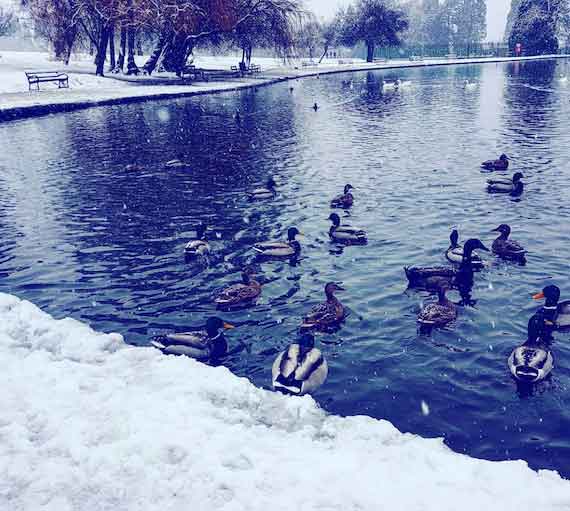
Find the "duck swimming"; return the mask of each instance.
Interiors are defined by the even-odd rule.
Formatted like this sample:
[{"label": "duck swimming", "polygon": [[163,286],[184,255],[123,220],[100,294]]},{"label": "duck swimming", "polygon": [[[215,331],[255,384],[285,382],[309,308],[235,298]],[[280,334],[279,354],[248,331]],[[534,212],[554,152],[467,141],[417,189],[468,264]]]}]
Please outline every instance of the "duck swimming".
[{"label": "duck swimming", "polygon": [[319,107],[318,103],[316,101],[313,106],[314,107],[312,107],[315,112],[318,111]]},{"label": "duck swimming", "polygon": [[329,230],[329,235],[332,240],[343,243],[350,244],[364,244],[367,242],[366,233],[364,230],[358,228],[345,225],[346,226],[340,226],[340,218],[338,214],[332,213],[329,217],[333,224]]},{"label": "duck swimming", "polygon": [[234,329],[233,325],[226,323],[218,317],[212,317],[207,320],[204,330],[184,333],[159,335],[154,337],[151,341],[151,345],[160,350],[166,354],[179,355],[183,355],[200,360],[212,360],[220,358],[227,354],[227,342],[221,330],[224,329]]},{"label": "duck swimming", "polygon": [[398,82],[396,81],[388,81],[382,80],[381,85],[381,89],[384,90],[397,90],[398,88]]},{"label": "duck swimming", "polygon": [[491,232],[499,232],[500,234],[498,238],[494,240],[492,247],[492,251],[501,258],[519,260],[524,259],[526,251],[519,243],[509,238],[511,231],[510,225],[502,224]]},{"label": "duck swimming", "polygon": [[466,90],[474,90],[477,88],[477,84],[476,82],[472,82],[469,80],[465,80],[463,84],[463,89]]},{"label": "duck swimming", "polygon": [[328,282],[325,287],[326,301],[312,308],[311,312],[304,318],[300,329],[314,329],[326,331],[337,326],[345,317],[346,313],[343,304],[333,295],[337,291],[345,291],[339,284],[332,282]]},{"label": "duck swimming", "polygon": [[328,374],[328,365],[320,350],[314,347],[314,337],[309,333],[303,333],[297,342],[292,344],[279,354],[272,365],[272,384],[274,389],[286,394],[301,395],[313,392],[324,383]]},{"label": "duck swimming", "polygon": [[509,157],[505,154],[501,154],[498,160],[488,160],[481,163],[481,167],[488,170],[496,170],[503,171],[508,169],[509,165]]},{"label": "duck swimming", "polygon": [[[463,260],[463,255],[464,251],[463,246],[458,243],[459,237],[458,231],[454,229],[450,235],[450,245],[445,254],[446,259],[451,262],[460,264]],[[483,262],[479,255],[475,253],[472,253],[471,260],[471,265],[475,268],[479,268],[484,266]]]},{"label": "duck swimming", "polygon": [[233,307],[250,305],[253,304],[262,292],[261,284],[255,280],[251,278],[252,272],[247,270],[242,272],[242,282],[228,287],[221,291],[219,295],[214,300],[219,308],[228,309]]},{"label": "duck swimming", "polygon": [[272,177],[270,177],[267,182],[265,187],[256,188],[250,192],[246,192],[250,200],[257,200],[270,199],[275,197],[276,193],[275,187],[276,183]]},{"label": "duck swimming", "polygon": [[553,328],[558,329],[570,327],[570,300],[560,302],[560,289],[554,285],[548,285],[539,293],[533,295],[533,299],[538,300],[545,299],[545,303],[541,309],[546,325]]},{"label": "duck swimming", "polygon": [[418,314],[417,320],[421,325],[430,326],[444,326],[457,318],[457,309],[455,305],[446,298],[446,282],[442,281],[437,285],[438,301],[427,304]]},{"label": "duck swimming", "polygon": [[508,193],[513,196],[519,195],[523,192],[524,184],[521,180],[523,177],[523,173],[518,172],[513,175],[512,179],[506,178],[496,178],[487,180],[487,191],[491,193]]},{"label": "duck swimming", "polygon": [[184,168],[189,167],[189,164],[179,159],[174,159],[165,163],[165,166],[171,168]]},{"label": "duck swimming", "polygon": [[549,375],[553,368],[554,363],[552,354],[549,348],[549,337],[544,331],[544,320],[540,314],[535,314],[530,319],[528,325],[528,334],[527,341],[523,344],[514,349],[508,359],[508,366],[511,373],[516,380],[525,383],[535,383],[541,381]]},{"label": "duck swimming", "polygon": [[190,258],[201,257],[206,256],[210,251],[210,246],[206,240],[205,242],[205,233],[207,228],[205,224],[201,223],[196,227],[196,239],[188,242],[185,247],[185,255]]},{"label": "duck swimming", "polygon": [[344,193],[341,195],[339,195],[332,200],[330,204],[331,208],[350,208],[353,204],[354,198],[350,191],[350,190],[355,188],[350,184],[346,184],[344,188]]},{"label": "duck swimming", "polygon": [[458,269],[450,267],[434,266],[436,267],[404,267],[405,274],[409,282],[409,286],[413,288],[436,288],[441,285],[443,279],[447,284],[447,288],[452,288],[472,285],[473,277],[473,254],[474,250],[479,249],[489,251],[482,243],[479,239],[470,239],[465,242],[463,249],[463,258]]},{"label": "duck swimming", "polygon": [[299,254],[301,250],[301,244],[296,240],[296,236],[301,234],[299,230],[295,227],[290,227],[287,232],[287,241],[273,241],[258,243],[253,246],[253,249],[261,255],[271,257],[291,257]]}]

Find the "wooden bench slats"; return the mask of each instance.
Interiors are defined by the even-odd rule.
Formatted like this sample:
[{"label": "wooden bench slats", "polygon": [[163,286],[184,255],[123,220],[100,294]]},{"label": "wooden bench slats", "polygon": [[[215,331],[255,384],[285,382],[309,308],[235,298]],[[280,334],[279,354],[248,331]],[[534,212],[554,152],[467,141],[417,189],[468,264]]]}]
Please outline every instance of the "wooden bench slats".
[{"label": "wooden bench slats", "polygon": [[55,71],[36,71],[32,72],[25,72],[26,77],[28,81],[30,92],[32,89],[32,85],[35,84],[39,92],[40,89],[39,83],[43,82],[58,82],[58,88],[69,88],[68,77],[66,73]]}]

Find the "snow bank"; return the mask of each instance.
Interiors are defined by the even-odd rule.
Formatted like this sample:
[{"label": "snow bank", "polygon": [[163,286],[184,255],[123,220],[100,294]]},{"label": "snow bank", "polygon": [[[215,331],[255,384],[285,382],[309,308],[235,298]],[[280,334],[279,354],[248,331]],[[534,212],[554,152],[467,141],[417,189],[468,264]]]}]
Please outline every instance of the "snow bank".
[{"label": "snow bank", "polygon": [[524,462],[486,462],[451,452],[440,440],[428,440],[399,432],[390,423],[363,417],[340,418],[323,413],[311,398],[286,397],[262,390],[222,368],[212,368],[183,357],[167,357],[152,349],[127,346],[119,334],[103,335],[72,319],[55,320],[30,303],[6,294],[0,294],[0,403],[0,509],[13,511],[186,510],[381,510],[545,510],[570,508],[570,484],[551,471],[532,472]]}]

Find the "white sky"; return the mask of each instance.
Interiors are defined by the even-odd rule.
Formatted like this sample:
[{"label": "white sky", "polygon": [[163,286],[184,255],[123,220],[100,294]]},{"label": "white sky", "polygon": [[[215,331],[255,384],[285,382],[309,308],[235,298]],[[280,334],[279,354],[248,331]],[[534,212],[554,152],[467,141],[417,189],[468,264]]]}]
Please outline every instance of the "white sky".
[{"label": "white sky", "polygon": [[[487,40],[492,41],[498,41],[502,39],[511,0],[486,0],[487,4],[487,19],[488,33]],[[307,7],[313,11],[317,16],[322,17],[329,18],[333,16],[339,6],[345,6],[354,2],[350,0],[304,0]]]}]

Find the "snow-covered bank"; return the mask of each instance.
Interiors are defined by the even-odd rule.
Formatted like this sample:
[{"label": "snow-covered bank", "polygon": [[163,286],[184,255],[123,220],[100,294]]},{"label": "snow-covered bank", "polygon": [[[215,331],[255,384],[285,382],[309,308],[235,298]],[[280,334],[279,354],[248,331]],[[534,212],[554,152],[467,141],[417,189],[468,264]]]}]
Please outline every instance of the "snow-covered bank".
[{"label": "snow-covered bank", "polygon": [[[422,61],[397,60],[370,64],[358,59],[325,61],[320,65],[303,67],[299,62],[284,66],[274,59],[256,59],[262,66],[263,72],[251,78],[232,78],[216,82],[197,82],[190,84],[172,84],[173,75],[164,76],[168,84],[156,84],[157,76],[130,78],[136,85],[118,75],[110,75],[106,78],[94,77],[91,58],[74,61],[65,71],[70,75],[70,89],[58,89],[46,84],[41,86],[46,90],[28,92],[24,69],[62,70],[62,64],[47,61],[47,54],[31,53],[4,52],[0,59],[0,122],[52,113],[69,111],[96,106],[224,92],[251,87],[270,84],[292,79],[335,73],[376,70],[390,70],[402,68],[538,60],[570,57],[566,55],[510,58],[433,59]],[[199,66],[210,69],[229,69],[231,64],[236,64],[236,57],[199,57],[195,63]]]},{"label": "snow-covered bank", "polygon": [[118,335],[102,335],[71,319],[56,321],[30,303],[6,294],[0,294],[0,387],[2,410],[0,421],[0,508],[13,511],[48,510],[226,510],[424,510],[549,510],[570,508],[570,483],[551,471],[533,472],[521,461],[500,463],[477,460],[450,451],[440,440],[429,440],[398,432],[390,423],[363,417],[340,418],[323,413],[310,397],[287,397],[261,390],[223,368],[212,368],[183,357],[167,357],[152,349],[126,346]]}]

